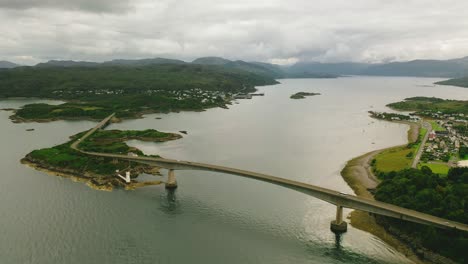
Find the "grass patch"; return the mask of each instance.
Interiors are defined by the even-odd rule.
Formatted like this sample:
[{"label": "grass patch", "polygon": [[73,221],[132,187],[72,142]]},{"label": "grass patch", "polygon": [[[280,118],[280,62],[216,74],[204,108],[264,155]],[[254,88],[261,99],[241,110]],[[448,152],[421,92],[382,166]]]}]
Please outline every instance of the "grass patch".
[{"label": "grass patch", "polygon": [[449,166],[445,164],[425,163],[419,163],[418,165],[418,169],[421,169],[421,167],[425,166],[429,167],[432,171],[434,173],[442,175],[447,175],[450,168]]},{"label": "grass patch", "polygon": [[424,146],[421,146],[422,141],[426,135],[428,131],[426,128],[422,127],[419,130],[419,135],[418,139],[416,143],[414,143],[415,153],[419,152],[420,148]]},{"label": "grass patch", "polygon": [[[410,143],[405,146],[400,146],[387,149],[383,151],[376,155],[371,164],[373,169],[376,174],[389,172],[394,171],[398,171],[410,168],[412,164],[414,157],[422,146],[421,145],[422,140],[429,131],[423,127],[420,127],[418,137],[415,142]],[[410,129],[416,129],[412,125]],[[411,131],[408,131],[409,135],[411,134]],[[410,136],[409,139],[411,141]]]},{"label": "grass patch", "polygon": [[375,156],[374,169],[380,172],[384,172],[399,171],[411,167],[412,161],[415,154],[416,148],[408,148],[405,146],[403,147],[398,147],[387,149]]},{"label": "grass patch", "polygon": [[438,121],[432,120],[428,122],[431,124],[433,130],[436,131],[446,131],[446,129],[441,126],[436,122]]}]

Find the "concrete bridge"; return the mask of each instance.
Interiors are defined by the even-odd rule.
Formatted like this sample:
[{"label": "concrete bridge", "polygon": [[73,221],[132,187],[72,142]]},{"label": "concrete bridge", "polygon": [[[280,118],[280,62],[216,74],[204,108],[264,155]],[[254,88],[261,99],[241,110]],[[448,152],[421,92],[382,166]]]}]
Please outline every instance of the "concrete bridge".
[{"label": "concrete bridge", "polygon": [[175,170],[200,170],[224,173],[249,178],[274,184],[312,196],[332,204],[337,207],[335,220],[331,221],[331,230],[338,233],[347,231],[347,223],[343,221],[343,208],[348,208],[365,211],[371,213],[427,225],[445,229],[468,231],[468,225],[461,223],[448,220],[412,210],[381,202],[350,195],[305,183],[255,172],[215,165],[193,162],[159,158],[132,156],[104,153],[89,152],[83,151],[78,148],[79,143],[83,141],[97,130],[107,125],[114,115],[111,115],[102,121],[94,128],[89,131],[83,136],[71,145],[72,148],[84,154],[95,156],[131,161],[163,168],[168,169],[168,180],[166,184],[166,188],[176,188],[177,184],[175,174]]}]

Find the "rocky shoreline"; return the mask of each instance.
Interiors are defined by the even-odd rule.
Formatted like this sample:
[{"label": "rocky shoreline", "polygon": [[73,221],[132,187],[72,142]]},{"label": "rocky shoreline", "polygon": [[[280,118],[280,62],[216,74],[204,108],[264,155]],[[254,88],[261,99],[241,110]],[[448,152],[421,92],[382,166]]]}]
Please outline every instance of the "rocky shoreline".
[{"label": "rocky shoreline", "polygon": [[[120,178],[86,172],[76,171],[76,170],[58,167],[54,167],[43,163],[43,162],[33,159],[28,154],[25,158],[21,159],[21,163],[35,169],[36,170],[44,172],[50,175],[68,178],[75,182],[82,182],[96,190],[107,191],[111,191],[115,188],[122,188],[128,190],[133,190],[139,187],[144,187],[144,186],[161,184],[163,181],[158,181],[140,182],[132,178],[132,182],[129,184],[124,183]],[[142,165],[133,169],[136,175],[143,173],[160,176],[160,168]]]},{"label": "rocky shoreline", "polygon": [[[348,217],[352,226],[363,231],[368,232],[379,238],[394,248],[415,263],[437,263],[435,264],[456,263],[445,257],[439,255],[423,247],[418,242],[416,238],[409,237],[390,225],[382,218],[377,217],[365,212],[354,210]],[[373,195],[373,191],[381,181],[373,174],[370,163],[375,156],[381,152],[396,147],[372,151],[348,161],[344,168],[342,169],[341,174],[346,183],[351,187],[357,196],[369,199],[374,199]],[[418,138],[420,126],[412,122],[396,121],[396,123],[401,123],[409,125],[408,138],[409,143],[415,142]]]}]

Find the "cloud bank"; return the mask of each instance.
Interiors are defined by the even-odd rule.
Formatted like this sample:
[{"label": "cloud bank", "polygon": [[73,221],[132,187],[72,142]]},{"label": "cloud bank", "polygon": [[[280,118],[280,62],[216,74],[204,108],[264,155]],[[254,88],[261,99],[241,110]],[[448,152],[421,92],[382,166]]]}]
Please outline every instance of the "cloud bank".
[{"label": "cloud bank", "polygon": [[396,0],[392,1],[374,0],[330,0],[326,1],[296,0],[282,1],[278,0],[262,1],[239,0],[235,1],[181,0],[18,0],[0,0],[0,59],[25,64],[32,64],[52,59],[101,61],[119,58],[167,57],[188,60],[203,56],[221,56],[227,58],[282,63],[306,61],[338,62],[342,61],[381,62],[422,58],[444,59],[468,56],[468,2],[455,0]]}]

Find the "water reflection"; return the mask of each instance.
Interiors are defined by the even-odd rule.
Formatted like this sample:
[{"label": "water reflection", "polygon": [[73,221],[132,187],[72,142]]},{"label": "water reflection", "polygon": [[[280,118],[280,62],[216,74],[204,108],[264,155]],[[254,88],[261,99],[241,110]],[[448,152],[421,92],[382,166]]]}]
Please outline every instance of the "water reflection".
[{"label": "water reflection", "polygon": [[175,215],[179,212],[180,202],[177,198],[177,189],[166,189],[166,191],[161,193],[161,206],[162,210],[166,213]]}]

